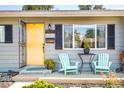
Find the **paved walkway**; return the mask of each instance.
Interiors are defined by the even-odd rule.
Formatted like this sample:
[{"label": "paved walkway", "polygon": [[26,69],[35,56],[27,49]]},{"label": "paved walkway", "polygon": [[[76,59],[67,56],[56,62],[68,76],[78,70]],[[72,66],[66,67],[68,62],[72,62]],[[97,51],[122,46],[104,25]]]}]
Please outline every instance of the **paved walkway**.
[{"label": "paved walkway", "polygon": [[10,88],[22,88],[22,86],[29,85],[33,82],[15,82],[14,84],[9,87]]}]

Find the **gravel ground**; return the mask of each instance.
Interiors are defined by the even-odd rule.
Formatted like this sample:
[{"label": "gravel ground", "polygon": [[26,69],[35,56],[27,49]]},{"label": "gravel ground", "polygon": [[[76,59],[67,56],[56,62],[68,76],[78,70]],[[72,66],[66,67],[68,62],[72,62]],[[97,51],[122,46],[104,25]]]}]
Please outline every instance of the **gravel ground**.
[{"label": "gravel ground", "polygon": [[15,82],[0,82],[0,88],[7,88],[13,84]]},{"label": "gravel ground", "polygon": [[[12,80],[12,77],[18,74],[13,73],[11,75],[7,73],[0,73],[0,88],[7,88],[10,87],[15,82]],[[14,75],[12,76],[12,75]]]}]

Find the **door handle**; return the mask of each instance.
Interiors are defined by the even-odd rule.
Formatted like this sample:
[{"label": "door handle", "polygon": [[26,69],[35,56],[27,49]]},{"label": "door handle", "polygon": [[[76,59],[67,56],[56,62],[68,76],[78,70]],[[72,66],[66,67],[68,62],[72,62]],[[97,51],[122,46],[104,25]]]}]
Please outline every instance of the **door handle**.
[{"label": "door handle", "polygon": [[45,47],[44,48],[45,45],[44,43],[43,45],[43,51],[44,53],[44,49]]}]

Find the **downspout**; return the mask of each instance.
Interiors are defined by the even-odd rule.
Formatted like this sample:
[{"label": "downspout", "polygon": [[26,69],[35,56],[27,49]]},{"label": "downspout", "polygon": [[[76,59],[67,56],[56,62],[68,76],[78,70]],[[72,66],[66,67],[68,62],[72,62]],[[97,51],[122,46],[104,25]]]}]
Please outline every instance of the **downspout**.
[{"label": "downspout", "polygon": [[19,61],[19,69],[21,67],[20,62],[21,64],[20,59],[20,37],[21,25],[20,24],[21,20],[20,17],[18,22],[19,28],[19,36],[18,41],[19,39],[18,44],[18,51],[19,55],[18,53],[19,57],[18,55]]}]

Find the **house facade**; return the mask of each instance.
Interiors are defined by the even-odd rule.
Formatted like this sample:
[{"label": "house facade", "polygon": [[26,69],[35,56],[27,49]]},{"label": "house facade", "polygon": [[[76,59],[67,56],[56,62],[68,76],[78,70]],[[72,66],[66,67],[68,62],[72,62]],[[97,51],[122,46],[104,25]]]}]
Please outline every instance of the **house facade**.
[{"label": "house facade", "polygon": [[[107,11],[77,11],[71,10],[73,11],[0,11],[0,71],[11,70],[18,70],[22,67],[26,65],[44,65],[44,60],[47,59],[53,59],[59,64],[58,54],[61,53],[65,52],[69,54],[71,60],[73,60],[81,62],[80,57],[79,59],[78,53],[83,53],[83,49],[81,46],[82,42],[85,36],[87,38],[90,48],[90,52],[93,53],[97,54],[102,53],[108,53],[110,56],[110,60],[112,61],[112,65],[111,68],[114,72],[120,65],[119,54],[124,47],[124,10],[118,11],[111,10]],[[87,66],[86,69],[90,69]]]}]

